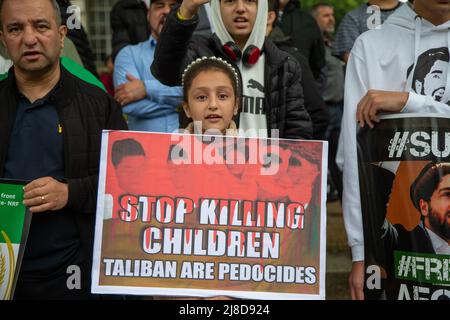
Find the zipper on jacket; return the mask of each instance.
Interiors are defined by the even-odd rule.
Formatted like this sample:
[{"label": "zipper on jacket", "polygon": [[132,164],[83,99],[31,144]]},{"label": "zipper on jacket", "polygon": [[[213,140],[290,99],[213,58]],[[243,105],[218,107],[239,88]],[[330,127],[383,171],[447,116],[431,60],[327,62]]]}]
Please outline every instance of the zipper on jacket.
[{"label": "zipper on jacket", "polygon": [[271,91],[270,66],[269,62],[268,55],[265,55],[265,60],[266,58],[265,65],[264,75],[265,89],[265,109],[266,115],[267,135],[270,139],[271,137],[272,124],[271,109]]}]

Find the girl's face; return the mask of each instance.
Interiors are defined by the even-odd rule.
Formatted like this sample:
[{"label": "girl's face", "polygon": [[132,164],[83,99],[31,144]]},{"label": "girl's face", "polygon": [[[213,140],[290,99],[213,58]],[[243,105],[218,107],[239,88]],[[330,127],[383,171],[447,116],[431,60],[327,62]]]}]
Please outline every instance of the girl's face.
[{"label": "girl's face", "polygon": [[224,72],[217,70],[209,70],[201,72],[194,78],[188,91],[188,101],[183,104],[186,115],[196,121],[201,121],[203,132],[210,129],[220,130],[223,134],[230,125],[233,115],[236,115],[238,110],[238,102],[231,81]]}]

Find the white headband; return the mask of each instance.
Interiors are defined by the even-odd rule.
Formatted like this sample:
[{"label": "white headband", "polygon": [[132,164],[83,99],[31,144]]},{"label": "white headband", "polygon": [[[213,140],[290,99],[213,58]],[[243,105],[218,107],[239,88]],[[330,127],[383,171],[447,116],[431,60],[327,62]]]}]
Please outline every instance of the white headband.
[{"label": "white headband", "polygon": [[188,71],[194,66],[202,61],[211,60],[217,61],[221,63],[231,70],[234,75],[236,82],[237,87],[239,88],[239,76],[235,69],[231,64],[219,57],[214,57],[216,56],[207,57],[205,56],[201,58],[198,58],[190,63],[185,69],[182,76],[182,86],[184,87],[185,76]]}]

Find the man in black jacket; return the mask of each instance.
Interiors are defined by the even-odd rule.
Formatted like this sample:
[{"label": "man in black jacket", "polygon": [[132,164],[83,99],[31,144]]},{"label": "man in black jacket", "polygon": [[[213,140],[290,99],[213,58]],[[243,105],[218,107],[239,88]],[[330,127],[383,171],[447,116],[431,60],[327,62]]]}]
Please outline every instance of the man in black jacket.
[{"label": "man in black jacket", "polygon": [[216,33],[209,37],[191,37],[198,22],[198,7],[207,1],[184,0],[180,6],[174,7],[167,17],[155,54],[155,59],[151,67],[152,73],[164,84],[172,86],[180,84],[183,71],[188,64],[197,58],[205,56],[217,56],[227,60],[242,72],[243,101],[239,121],[239,128],[245,131],[248,136],[272,136],[272,130],[277,130],[280,138],[309,139],[312,135],[312,125],[309,115],[304,107],[303,90],[301,83],[301,69],[297,61],[288,54],[280,50],[269,40],[265,38],[267,15],[267,1],[247,1],[241,0],[225,1],[211,0],[212,23]]},{"label": "man in black jacket", "polygon": [[267,35],[280,49],[289,53],[299,62],[302,70],[302,84],[304,91],[305,108],[310,115],[313,127],[313,139],[318,140],[324,140],[327,127],[329,122],[329,118],[325,103],[314,80],[313,75],[306,58],[301,54],[297,48],[293,46],[291,37],[284,34],[280,27],[276,26],[278,7],[279,2],[276,0],[268,0],[269,7],[267,25]]},{"label": "man in black jacket", "polygon": [[93,241],[93,227],[99,167],[101,133],[103,129],[126,129],[126,124],[117,103],[103,91],[75,77],[60,65],[59,60],[62,46],[67,29],[61,23],[59,7],[55,0],[4,0],[0,2],[1,30],[0,35],[14,64],[9,73],[8,78],[0,82],[0,97],[2,104],[0,111],[0,178],[30,181],[24,188],[24,203],[33,214],[32,221],[15,295],[15,299],[79,299],[90,298],[90,269]]},{"label": "man in black jacket", "polygon": [[112,32],[112,57],[114,61],[119,51],[124,47],[128,45],[133,45],[148,40],[150,35],[147,18],[147,6],[145,2],[141,0],[120,0],[114,5],[110,14],[110,20]]},{"label": "man in black jacket", "polygon": [[[139,0],[120,0],[114,5],[110,14],[110,20],[112,32],[112,53],[113,61],[121,49],[128,45],[134,45],[149,40],[150,34],[148,27],[147,14],[148,7],[151,1]],[[211,35],[209,20],[206,9],[206,5],[201,7],[199,14],[200,18],[200,21],[194,34]]]},{"label": "man in black jacket", "polygon": [[285,34],[292,37],[293,45],[299,50],[302,55],[306,57],[309,62],[310,67],[317,82],[319,89],[322,89],[325,83],[325,78],[324,69],[326,65],[325,52],[324,44],[321,32],[314,18],[309,14],[301,10],[300,5],[300,0],[280,0],[279,25]]},{"label": "man in black jacket", "polygon": [[[323,90],[323,99],[325,100],[327,111],[329,114],[329,126],[326,131],[326,138],[329,143],[329,152],[328,163],[332,184],[328,184],[331,186],[331,191],[337,190],[338,196],[342,201],[342,194],[343,190],[342,181],[342,172],[339,168],[336,162],[336,157],[343,113],[344,85],[344,63],[332,54],[334,43],[332,36],[335,26],[334,10],[333,6],[327,4],[319,3],[312,7],[312,14],[316,20],[323,35],[325,46],[326,67],[325,70],[326,80]],[[330,192],[328,199],[333,200],[333,192]]]}]

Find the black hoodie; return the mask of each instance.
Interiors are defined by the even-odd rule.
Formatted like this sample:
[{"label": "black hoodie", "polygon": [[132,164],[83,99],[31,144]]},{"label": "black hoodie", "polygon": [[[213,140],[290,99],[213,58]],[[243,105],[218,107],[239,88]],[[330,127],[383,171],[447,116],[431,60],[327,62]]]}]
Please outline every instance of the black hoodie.
[{"label": "black hoodie", "polygon": [[147,40],[150,36],[150,32],[147,20],[147,9],[145,3],[140,0],[120,0],[114,5],[110,14],[110,20],[112,32],[112,56],[114,60],[118,52],[124,47],[128,45],[133,45]]},{"label": "black hoodie", "polygon": [[291,0],[284,9],[282,16],[278,23],[284,33],[292,38],[293,44],[308,61],[312,72],[320,88],[322,88],[325,81],[324,70],[326,65],[325,54],[325,48],[322,34],[314,18],[309,14],[300,9],[300,0]]},{"label": "black hoodie", "polygon": [[328,126],[329,120],[328,112],[324,101],[315,82],[307,60],[292,44],[291,38],[284,35],[280,28],[276,26],[272,31],[269,37],[275,44],[280,49],[292,55],[300,64],[302,71],[302,82],[304,93],[304,105],[310,116],[313,126],[313,139],[321,140],[325,140],[325,133]]}]

